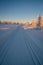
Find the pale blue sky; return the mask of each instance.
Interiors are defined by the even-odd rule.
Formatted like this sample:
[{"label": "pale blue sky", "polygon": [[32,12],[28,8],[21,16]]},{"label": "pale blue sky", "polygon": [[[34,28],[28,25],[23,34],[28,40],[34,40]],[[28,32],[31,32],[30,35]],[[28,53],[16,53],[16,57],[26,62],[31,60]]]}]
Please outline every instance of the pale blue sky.
[{"label": "pale blue sky", "polygon": [[4,19],[5,20],[6,19],[7,20],[20,21],[28,21],[29,19],[29,21],[33,19],[36,19],[37,15],[41,14],[43,17],[43,0],[0,0],[0,19]]}]

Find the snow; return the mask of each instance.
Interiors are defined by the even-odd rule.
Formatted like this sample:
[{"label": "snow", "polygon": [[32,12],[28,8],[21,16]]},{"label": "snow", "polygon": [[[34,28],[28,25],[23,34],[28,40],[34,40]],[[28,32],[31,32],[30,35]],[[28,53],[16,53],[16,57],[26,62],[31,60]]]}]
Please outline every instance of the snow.
[{"label": "snow", "polygon": [[7,24],[9,25],[0,25],[0,28],[10,28],[5,30],[3,29],[4,30],[0,30],[0,65],[43,65],[43,29],[39,30],[33,29],[26,29],[26,30],[21,26],[23,25],[11,25]]}]

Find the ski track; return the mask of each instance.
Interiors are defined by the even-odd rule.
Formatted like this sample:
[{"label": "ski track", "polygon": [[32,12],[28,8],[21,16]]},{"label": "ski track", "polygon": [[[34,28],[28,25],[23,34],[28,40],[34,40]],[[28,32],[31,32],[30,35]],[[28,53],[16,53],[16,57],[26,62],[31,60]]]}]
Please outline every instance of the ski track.
[{"label": "ski track", "polygon": [[8,27],[10,29],[6,30],[0,30],[0,65],[43,65],[43,29],[41,30],[33,30],[35,29],[31,30],[32,29],[24,30],[22,27],[22,25],[1,25],[0,28],[2,27],[6,27],[4,28]]}]

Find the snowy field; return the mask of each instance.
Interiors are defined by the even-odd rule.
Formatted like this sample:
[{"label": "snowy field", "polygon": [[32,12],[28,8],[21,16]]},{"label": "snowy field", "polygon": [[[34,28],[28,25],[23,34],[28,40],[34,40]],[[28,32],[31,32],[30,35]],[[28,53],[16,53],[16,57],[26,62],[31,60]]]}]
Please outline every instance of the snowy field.
[{"label": "snowy field", "polygon": [[23,25],[12,25],[14,24],[10,25],[12,24],[5,25],[1,24],[3,25],[0,24],[0,65],[43,65],[43,29],[39,30],[33,29],[25,29],[21,26]]}]

